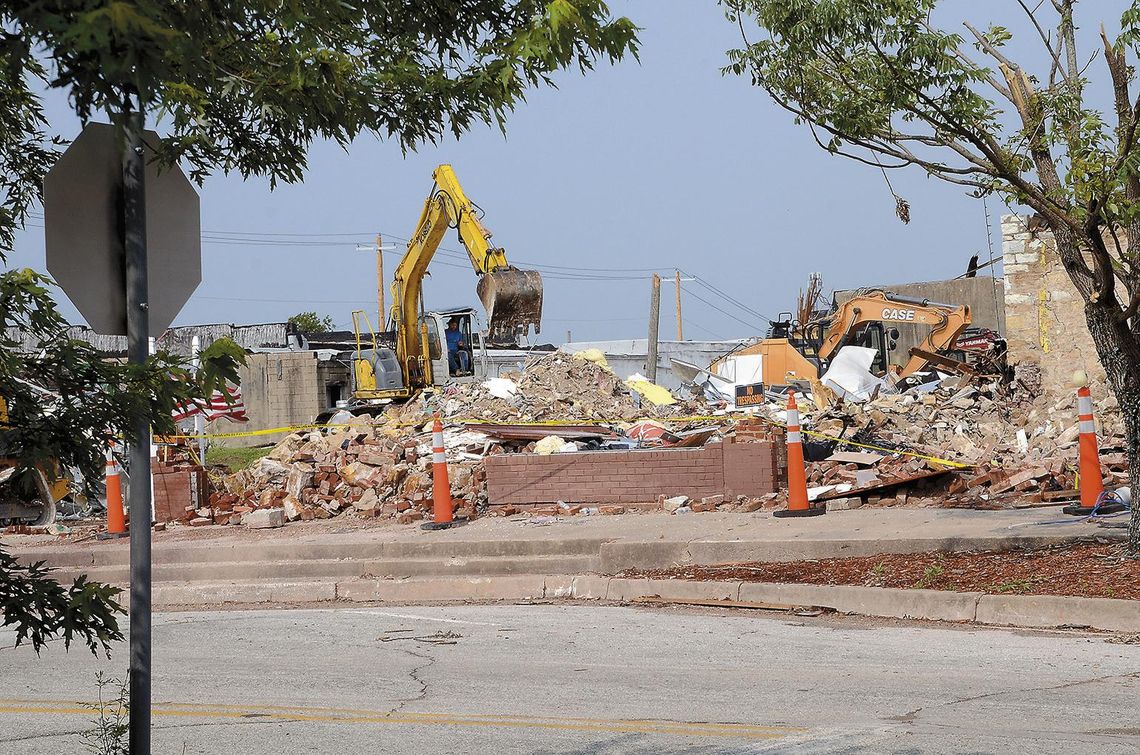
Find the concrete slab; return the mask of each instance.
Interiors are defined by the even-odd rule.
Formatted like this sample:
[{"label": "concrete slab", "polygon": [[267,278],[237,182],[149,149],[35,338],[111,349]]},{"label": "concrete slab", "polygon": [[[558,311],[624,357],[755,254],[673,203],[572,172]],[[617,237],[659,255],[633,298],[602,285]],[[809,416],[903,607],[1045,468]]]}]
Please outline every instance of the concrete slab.
[{"label": "concrete slab", "polygon": [[587,575],[574,577],[571,584],[571,597],[578,599],[606,599],[608,594],[610,578],[604,576]]},{"label": "concrete slab", "polygon": [[928,590],[911,590],[853,586],[763,583],[745,583],[740,586],[739,600],[831,608],[841,612],[873,616],[951,621],[973,621],[981,593],[963,593]]},{"label": "concrete slab", "polygon": [[1102,630],[1140,632],[1140,601],[1099,598],[1048,596],[983,595],[978,602],[976,620],[983,623],[1032,627],[1087,626]]},{"label": "concrete slab", "polygon": [[[362,519],[293,523],[281,529],[252,531],[237,527],[185,528],[154,534],[155,582],[256,578],[289,581],[324,578],[346,579],[361,575],[403,577],[449,574],[457,575],[618,573],[627,569],[656,569],[682,564],[717,564],[756,560],[788,560],[944,550],[983,550],[1050,545],[1092,536],[1103,537],[1114,534],[1091,523],[1041,524],[1057,517],[1053,510],[981,511],[935,509],[861,509],[805,519],[775,519],[767,512],[751,514],[702,513],[675,517],[659,513],[559,519],[543,527],[518,519],[486,518],[457,529],[434,532],[394,525],[366,526]],[[113,583],[125,582],[130,549],[125,541],[53,542],[25,536],[5,536],[2,547],[25,562],[42,560],[64,568],[67,575],[85,573]]]},{"label": "concrete slab", "polygon": [[336,596],[340,599],[354,601],[409,602],[427,602],[477,600],[514,600],[543,598],[545,594],[545,577],[540,575],[507,576],[471,578],[451,577],[399,580],[351,580],[336,583]]},{"label": "concrete slab", "polygon": [[155,607],[170,606],[217,606],[226,604],[299,603],[332,601],[336,599],[336,584],[331,581],[265,583],[261,582],[197,583],[171,583],[157,584],[153,587],[152,600]]},{"label": "concrete slab", "polygon": [[680,600],[738,600],[740,588],[740,582],[710,582],[678,580],[630,579],[611,579],[607,595],[609,600],[630,601],[642,597],[657,597]]}]

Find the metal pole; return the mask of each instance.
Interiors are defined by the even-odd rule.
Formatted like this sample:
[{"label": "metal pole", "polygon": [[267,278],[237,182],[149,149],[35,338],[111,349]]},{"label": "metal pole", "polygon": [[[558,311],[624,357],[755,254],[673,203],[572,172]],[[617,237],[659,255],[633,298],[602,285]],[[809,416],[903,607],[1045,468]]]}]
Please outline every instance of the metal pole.
[{"label": "metal pole", "polygon": [[677,340],[683,342],[682,315],[681,284],[681,278],[679,269],[675,272],[676,290],[676,318]]},{"label": "metal pole", "polygon": [[649,318],[648,343],[648,348],[646,368],[646,377],[652,382],[656,381],[658,350],[658,340],[660,305],[660,296],[661,278],[655,272],[652,277],[652,287]]},{"label": "metal pole", "polygon": [[382,254],[382,239],[380,234],[376,234],[376,263],[377,285],[377,296],[378,310],[377,327],[379,331],[386,331],[385,308],[383,263]]},{"label": "metal pole", "polygon": [[[198,411],[194,416],[194,427],[199,449],[199,460],[205,466],[207,447],[207,440],[205,436],[205,427],[206,423],[204,414]],[[196,335],[192,337],[191,348],[191,365],[196,370],[200,369],[201,365],[200,354],[201,345],[199,336]],[[207,403],[211,397],[206,397]]]},{"label": "metal pole", "polygon": [[[129,489],[130,511],[130,645],[129,686],[130,698],[129,739],[131,755],[151,755],[151,693],[151,432],[149,422],[144,418],[137,421],[128,437],[131,484]],[[123,189],[123,243],[125,255],[127,315],[128,361],[135,364],[147,362],[149,326],[145,203],[145,168],[142,137],[144,117],[139,113],[130,113],[124,118]]]}]

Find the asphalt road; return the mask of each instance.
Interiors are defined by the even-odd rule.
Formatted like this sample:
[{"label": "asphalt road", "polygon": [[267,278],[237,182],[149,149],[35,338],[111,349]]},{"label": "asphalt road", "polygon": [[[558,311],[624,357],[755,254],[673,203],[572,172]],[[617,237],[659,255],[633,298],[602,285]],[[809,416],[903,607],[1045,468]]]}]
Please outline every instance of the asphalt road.
[{"label": "asphalt road", "polygon": [[[154,753],[701,753],[1134,753],[1140,750],[1140,645],[1110,644],[1102,636],[873,623],[855,619],[809,619],[757,613],[580,605],[490,605],[156,614]],[[52,646],[39,657],[0,633],[0,752],[28,755],[83,752],[78,733],[90,727],[90,712],[77,704],[95,697],[96,670],[122,674],[127,663],[126,647],[116,648],[110,660],[96,660],[83,649]]]}]

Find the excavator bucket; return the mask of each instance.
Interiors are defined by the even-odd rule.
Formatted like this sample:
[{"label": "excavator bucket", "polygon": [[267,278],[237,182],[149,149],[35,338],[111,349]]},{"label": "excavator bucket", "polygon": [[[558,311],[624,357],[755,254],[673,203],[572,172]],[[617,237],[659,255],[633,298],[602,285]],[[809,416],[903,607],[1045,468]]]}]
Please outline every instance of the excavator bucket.
[{"label": "excavator bucket", "polygon": [[483,274],[477,286],[477,293],[487,313],[489,337],[492,342],[515,342],[520,335],[526,335],[532,325],[536,333],[540,331],[543,288],[541,276],[537,271],[521,270],[511,267],[506,269]]}]

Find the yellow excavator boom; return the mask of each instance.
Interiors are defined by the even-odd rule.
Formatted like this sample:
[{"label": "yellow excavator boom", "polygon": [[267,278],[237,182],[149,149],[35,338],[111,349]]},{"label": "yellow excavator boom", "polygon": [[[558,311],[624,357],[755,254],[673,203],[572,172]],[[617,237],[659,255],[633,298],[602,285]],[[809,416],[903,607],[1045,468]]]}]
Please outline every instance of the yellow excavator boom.
[{"label": "yellow excavator boom", "polygon": [[476,289],[486,311],[489,336],[492,341],[511,339],[527,333],[532,325],[537,333],[540,329],[542,301],[542,280],[538,272],[519,270],[508,263],[504,250],[491,244],[491,233],[478,217],[476,207],[466,195],[450,165],[442,164],[433,171],[434,187],[426,201],[406,251],[395,271],[391,285],[392,301],[389,315],[396,332],[396,350],[404,372],[404,383],[408,388],[432,384],[427,325],[423,317],[422,283],[425,274],[448,229],[455,228],[479,279]]}]

